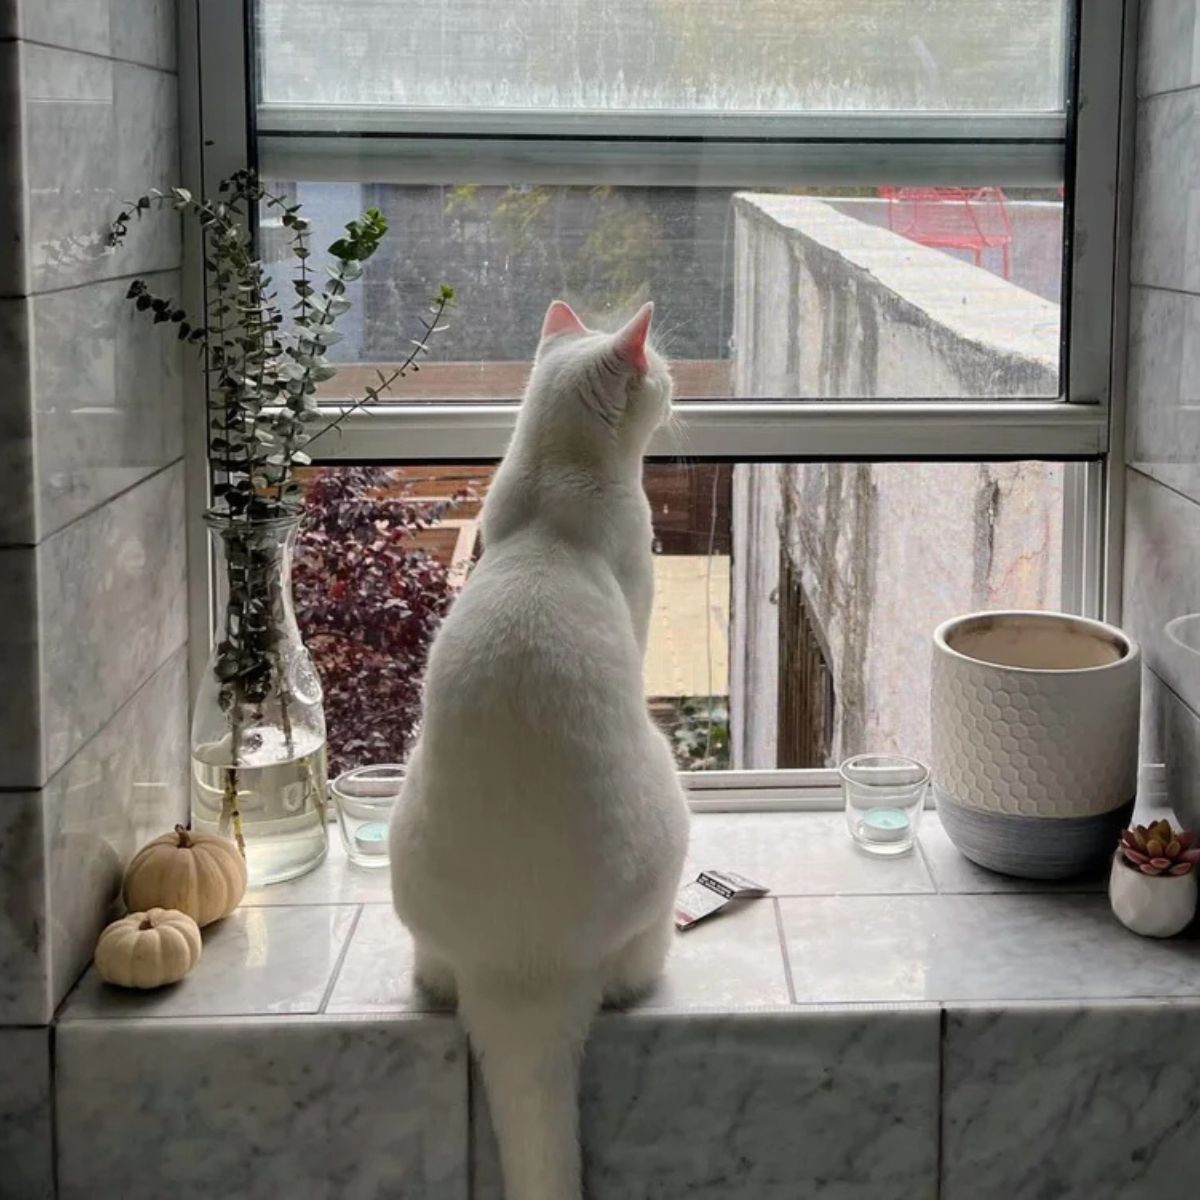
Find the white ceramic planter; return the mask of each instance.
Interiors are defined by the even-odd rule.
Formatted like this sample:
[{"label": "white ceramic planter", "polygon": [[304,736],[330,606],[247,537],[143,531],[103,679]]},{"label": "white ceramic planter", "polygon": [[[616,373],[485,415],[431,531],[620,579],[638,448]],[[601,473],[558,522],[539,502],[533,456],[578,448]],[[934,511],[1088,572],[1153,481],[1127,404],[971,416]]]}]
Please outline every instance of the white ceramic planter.
[{"label": "white ceramic planter", "polygon": [[1110,873],[1109,894],[1113,912],[1128,929],[1142,936],[1164,938],[1178,934],[1190,924],[1196,910],[1198,890],[1195,870],[1183,876],[1149,876],[1129,866],[1118,851],[1114,856]]},{"label": "white ceramic planter", "polygon": [[948,621],[935,632],[932,683],[932,777],[935,797],[949,836],[967,857],[998,872],[1032,878],[1062,878],[1104,866],[1130,814],[1136,789],[1140,690],[1140,658],[1137,646],[1120,629],[1066,614],[1008,611],[973,614]]}]

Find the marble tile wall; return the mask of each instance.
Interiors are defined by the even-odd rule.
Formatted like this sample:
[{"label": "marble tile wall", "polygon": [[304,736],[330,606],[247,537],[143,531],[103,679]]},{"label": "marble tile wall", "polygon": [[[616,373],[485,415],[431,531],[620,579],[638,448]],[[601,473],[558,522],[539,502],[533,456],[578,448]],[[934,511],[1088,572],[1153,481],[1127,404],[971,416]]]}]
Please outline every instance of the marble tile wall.
[{"label": "marble tile wall", "polygon": [[[35,539],[35,487],[33,441],[33,409],[30,352],[31,325],[29,301],[23,297],[0,298],[0,394],[6,398],[0,409],[0,476],[3,501],[0,505],[0,545],[31,544]],[[2,231],[7,228],[5,212],[0,211],[0,276],[4,271],[4,250],[6,240]],[[0,192],[7,182],[0,174]],[[0,61],[4,56],[4,46],[0,43]]]},{"label": "marble tile wall", "polygon": [[1200,13],[1194,0],[1142,0],[1142,21],[1139,44],[1138,96],[1146,96],[1191,86],[1200,82]]},{"label": "marble tile wall", "polygon": [[1124,624],[1143,645],[1147,675],[1143,742],[1147,753],[1164,762],[1166,795],[1181,821],[1200,826],[1200,538],[1200,0],[1142,0],[1139,48],[1137,133],[1131,277],[1128,382],[1126,554],[1124,580]]},{"label": "marble tile wall", "polygon": [[[181,409],[183,352],[177,339],[151,327],[125,298],[128,281],[116,280],[39,295],[30,301],[31,335],[38,350],[32,378],[32,426],[38,450],[37,473],[39,526],[42,538],[181,458],[183,451]],[[180,295],[179,272],[167,271],[146,276],[153,287],[167,296]]]},{"label": "marble tile wall", "polygon": [[58,1027],[55,1081],[59,1146],[58,1199],[199,1200],[235,1195],[241,1200],[368,1200],[379,1196],[415,1200],[468,1200],[466,1040],[453,1017],[395,1017],[380,1021],[259,1017],[236,1020],[82,1020]]},{"label": "marble tile wall", "polygon": [[[670,1015],[601,1016],[593,1032],[582,1071],[580,1117],[586,1194],[596,1200],[624,1200],[632,1196],[695,1197],[707,1200],[785,1200],[826,1194],[848,1200],[933,1200],[937,1195],[938,1050],[939,1012],[807,1008],[784,1013],[681,1017]],[[498,1157],[483,1089],[476,1073],[472,1090],[472,1200],[502,1200]]]},{"label": "marble tile wall", "polygon": [[1200,1097],[1194,1084],[1200,1061],[1196,1032],[1200,1015],[1195,1005],[1146,1001],[1135,1004],[952,1008],[947,1012],[944,1047],[942,1200],[1013,1200],[1017,1197],[1053,1197],[1057,1200],[1123,1200],[1141,1197],[1186,1200],[1194,1193],[1195,1132],[1200,1125]]},{"label": "marble tile wall", "polygon": [[14,11],[17,35],[27,40],[47,45],[170,70],[175,64],[175,0],[8,0]]},{"label": "marble tile wall", "polygon": [[0,1060],[4,1065],[0,1073],[0,1198],[15,1200],[54,1200],[54,1182],[52,1143],[51,1030],[47,1028],[0,1028]]},{"label": "marble tile wall", "polygon": [[180,647],[39,791],[0,793],[0,879],[4,880],[5,902],[0,908],[0,1024],[48,1022],[56,1006],[90,960],[95,939],[117,897],[123,864],[140,845],[183,814],[187,764],[179,748],[186,745],[187,686],[185,652]]},{"label": "marble tile wall", "polygon": [[0,254],[0,347],[6,350],[3,381],[7,385],[3,432],[16,435],[6,442],[0,486],[0,538],[5,543],[36,544],[69,522],[181,457],[181,351],[177,342],[136,322],[125,296],[130,276],[144,276],[164,295],[179,293],[180,229],[175,215],[154,215],[132,224],[128,242],[116,251],[103,244],[107,225],[124,200],[153,186],[168,187],[178,176],[178,124],[175,74],[166,71],[25,42],[3,44],[22,85],[13,101],[26,145],[20,163],[11,163],[0,190],[20,188],[20,197],[0,209],[17,207],[26,217],[16,244]]},{"label": "marble tile wall", "polygon": [[124,199],[177,181],[179,141],[174,0],[5,0],[0,5],[0,497],[0,916],[0,1026],[45,1024],[86,964],[115,892],[121,866],[138,844],[186,812],[187,708],[181,354],[171,339],[136,321],[125,296],[131,276],[146,275],[165,294],[179,291],[180,228],[174,215],[136,222],[126,246],[114,252],[103,242],[107,224]]},{"label": "marble tile wall", "polygon": [[27,289],[24,270],[26,215],[25,211],[23,111],[21,81],[22,44],[3,32],[15,24],[10,10],[6,15],[5,5],[11,6],[16,0],[0,0],[0,296],[23,295]]}]

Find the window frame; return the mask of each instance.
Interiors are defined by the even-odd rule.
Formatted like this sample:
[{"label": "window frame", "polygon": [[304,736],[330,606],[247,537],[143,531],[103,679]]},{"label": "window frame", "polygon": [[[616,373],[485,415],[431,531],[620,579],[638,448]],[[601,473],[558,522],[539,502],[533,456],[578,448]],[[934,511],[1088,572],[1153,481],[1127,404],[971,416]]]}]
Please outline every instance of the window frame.
[{"label": "window frame", "polygon": [[[693,183],[702,153],[705,181],[760,187],[775,181],[818,184],[963,182],[983,178],[1013,185],[1065,181],[1063,346],[1058,399],[974,399],[689,401],[676,404],[686,432],[682,443],[664,432],[651,445],[650,457],[753,461],[1057,460],[1066,462],[1063,522],[1063,609],[1110,620],[1120,617],[1125,329],[1138,0],[1076,0],[1066,103],[1063,114],[821,113],[725,118],[701,114],[670,114],[673,141],[661,137],[661,114],[558,115],[446,111],[418,117],[344,106],[315,113],[293,105],[266,106],[261,144],[272,164],[302,166],[306,177],[352,178],[351,163],[374,181],[404,178],[405,163],[486,150],[484,164],[519,152],[522,162],[564,164],[564,181],[585,168],[608,179],[661,183]],[[258,160],[260,115],[251,96],[253,0],[185,0],[179,5],[181,146],[184,185],[205,195],[219,179]],[[500,458],[512,433],[518,397],[487,403],[390,403],[352,414],[318,461],[480,461]],[[192,371],[185,382],[190,646],[193,692],[204,668],[214,612],[212,562],[200,516],[208,501],[202,372]],[[829,807],[837,801],[836,771],[684,772],[695,808]],[[187,238],[184,250],[184,292],[199,306],[204,286],[198,238]],[[369,157],[351,140],[296,135],[334,127],[382,130],[394,136],[371,136]],[[766,147],[745,139],[763,135],[780,140]],[[591,137],[578,154],[568,135]]]}]

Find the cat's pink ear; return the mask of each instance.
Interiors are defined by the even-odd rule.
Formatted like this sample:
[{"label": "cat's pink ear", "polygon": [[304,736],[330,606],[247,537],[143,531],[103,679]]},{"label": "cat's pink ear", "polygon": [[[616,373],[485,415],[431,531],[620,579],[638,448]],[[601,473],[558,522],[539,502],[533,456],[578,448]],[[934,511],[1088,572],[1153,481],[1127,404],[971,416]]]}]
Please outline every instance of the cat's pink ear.
[{"label": "cat's pink ear", "polygon": [[561,300],[553,300],[545,315],[541,336],[542,340],[562,334],[582,335],[588,331],[569,304]]},{"label": "cat's pink ear", "polygon": [[637,371],[644,374],[649,370],[647,355],[647,342],[654,310],[653,302],[647,302],[623,329],[615,335],[615,344],[618,355],[627,363]]}]

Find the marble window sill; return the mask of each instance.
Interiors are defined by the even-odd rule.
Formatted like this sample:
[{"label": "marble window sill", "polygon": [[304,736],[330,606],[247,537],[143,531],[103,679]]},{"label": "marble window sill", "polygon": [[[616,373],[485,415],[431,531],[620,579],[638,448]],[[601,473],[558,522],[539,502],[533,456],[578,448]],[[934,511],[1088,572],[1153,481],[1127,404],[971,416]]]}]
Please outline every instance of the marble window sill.
[{"label": "marble window sill", "polygon": [[[873,1005],[926,1007],[964,1002],[1099,1001],[1200,998],[1200,942],[1193,936],[1162,943],[1134,937],[1109,912],[1103,879],[1042,886],[996,876],[975,867],[957,853],[931,811],[923,822],[918,853],[899,859],[874,860],[854,848],[837,813],[696,814],[688,874],[703,866],[734,869],[772,887],[769,898],[741,903],[678,938],[666,974],[654,992],[627,1014],[608,1014],[606,1020],[653,1014],[764,1012],[804,1006]],[[61,1009],[59,1024],[91,1019],[370,1016],[431,1014],[434,1010],[413,985],[411,943],[389,907],[387,871],[366,871],[347,862],[332,830],[330,858],[317,871],[297,881],[250,893],[238,913],[206,931],[204,957],[189,979],[173,988],[140,996],[107,987],[89,970]]]},{"label": "marble window sill", "polygon": [[[1111,918],[1101,879],[1043,889],[983,873],[959,857],[930,812],[916,854],[897,861],[861,857],[846,836],[840,814],[697,814],[690,867],[725,866],[772,886],[770,898],[744,903],[679,937],[664,980],[637,1008],[598,1017],[581,1071],[581,1133],[588,1200],[1022,1200],[1035,1194],[1065,1200],[1193,1200],[1200,1055],[1200,942],[1139,940]],[[206,932],[204,958],[177,988],[142,996],[111,990],[86,974],[61,1011],[54,1037],[53,1100],[16,1097],[29,1129],[54,1106],[57,1199],[208,1200],[236,1180],[239,1200],[403,1196],[405,1200],[503,1200],[489,1111],[458,1023],[413,990],[410,944],[389,907],[387,873],[350,868],[336,846],[330,860],[307,878],[250,895],[238,913]]]}]

